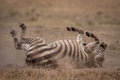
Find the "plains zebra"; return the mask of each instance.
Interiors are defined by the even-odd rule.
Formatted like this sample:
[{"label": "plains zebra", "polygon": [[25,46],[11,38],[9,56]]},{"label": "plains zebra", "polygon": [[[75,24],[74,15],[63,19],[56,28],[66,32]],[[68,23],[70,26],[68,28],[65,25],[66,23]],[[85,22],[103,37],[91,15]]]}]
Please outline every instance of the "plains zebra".
[{"label": "plains zebra", "polygon": [[25,49],[27,53],[25,54],[27,55],[26,60],[27,64],[34,65],[44,65],[42,66],[50,64],[54,65],[55,62],[57,62],[57,60],[66,57],[64,56],[68,56],[72,58],[74,62],[75,61],[78,61],[76,62],[80,64],[80,67],[84,67],[85,65],[89,60],[88,61],[89,57],[89,54],[92,52],[99,42],[99,39],[96,39],[96,37],[94,37],[94,34],[87,32],[86,34],[90,37],[94,38],[95,40],[95,42],[88,43],[88,44],[84,46],[82,42],[82,37],[84,33],[82,30],[79,30],[79,39],[78,41],[74,40],[59,40],[54,42],[50,44],[44,44],[46,43],[42,40],[44,39],[38,38],[25,38],[26,26],[24,24],[20,24],[21,30],[22,28],[22,33],[20,42],[18,41],[17,36],[15,30],[11,31],[11,34],[14,40],[14,44],[15,42],[16,49]]},{"label": "plains zebra", "polygon": [[[90,54],[92,55],[89,55],[89,60],[86,64],[86,66],[93,67],[102,67],[103,62],[105,58],[104,55],[105,50],[107,46],[107,44],[103,42],[101,43],[100,43],[99,47],[97,49],[93,50],[94,51]],[[90,33],[86,32],[86,34],[89,38],[91,34],[92,38],[93,36],[95,40],[96,41],[100,42],[98,38],[94,35]],[[70,31],[74,31],[79,32],[79,29],[77,29],[73,27],[67,27],[67,30]],[[76,39],[77,42],[79,39],[79,34]],[[84,46],[89,45],[87,43],[83,43]],[[89,44],[90,44],[90,43],[89,42]]]}]

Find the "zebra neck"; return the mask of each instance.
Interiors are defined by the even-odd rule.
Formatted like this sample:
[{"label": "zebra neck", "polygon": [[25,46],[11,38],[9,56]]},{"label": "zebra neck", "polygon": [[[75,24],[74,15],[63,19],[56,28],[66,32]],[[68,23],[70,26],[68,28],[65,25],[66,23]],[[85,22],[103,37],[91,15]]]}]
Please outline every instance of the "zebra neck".
[{"label": "zebra neck", "polygon": [[100,48],[102,49],[99,49],[96,51],[97,55],[100,55],[104,57],[104,49]]},{"label": "zebra neck", "polygon": [[85,52],[88,54],[92,53],[92,50],[90,50],[86,48],[84,48]]},{"label": "zebra neck", "polygon": [[101,53],[105,51],[104,50],[103,48],[99,48],[97,51],[97,53]]}]

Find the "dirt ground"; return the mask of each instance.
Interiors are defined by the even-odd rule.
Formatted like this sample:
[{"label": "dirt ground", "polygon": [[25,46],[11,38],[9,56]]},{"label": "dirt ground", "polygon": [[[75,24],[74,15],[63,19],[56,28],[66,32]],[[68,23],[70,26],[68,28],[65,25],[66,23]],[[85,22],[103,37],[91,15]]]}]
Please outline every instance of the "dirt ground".
[{"label": "dirt ground", "polygon": [[[0,68],[9,64],[13,64],[21,66],[25,65],[25,51],[17,50],[15,48],[10,33],[11,30],[14,29],[17,31],[19,38],[20,36],[20,32],[21,32],[18,26],[19,21],[20,22],[24,22],[27,26],[27,32],[26,37],[31,37],[36,36],[45,38],[46,42],[48,43],[61,39],[75,39],[77,33],[71,33],[66,30],[67,25],[68,26],[74,26],[74,27],[95,33],[99,38],[102,41],[106,42],[108,46],[105,53],[105,60],[104,67],[107,68],[116,68],[116,67],[120,68],[120,17],[120,1],[118,0],[8,0],[0,0],[0,51]],[[88,38],[86,38],[85,41],[88,41]]]}]

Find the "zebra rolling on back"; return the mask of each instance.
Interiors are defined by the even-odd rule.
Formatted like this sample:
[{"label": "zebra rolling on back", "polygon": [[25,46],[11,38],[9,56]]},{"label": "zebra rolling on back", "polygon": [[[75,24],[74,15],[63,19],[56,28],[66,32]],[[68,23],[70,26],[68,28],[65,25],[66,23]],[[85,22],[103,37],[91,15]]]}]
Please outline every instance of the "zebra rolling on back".
[{"label": "zebra rolling on back", "polygon": [[[91,55],[88,56],[92,56],[88,58],[90,58],[86,65],[86,66],[93,67],[102,67],[104,60],[105,60],[104,53],[107,46],[107,44],[103,42],[101,42],[98,48],[93,51]],[[79,29],[77,29],[73,27],[67,27],[66,29],[69,31],[74,31],[79,33]],[[94,37],[95,37],[95,40],[98,41],[99,41],[98,38],[96,38],[96,36],[90,33],[86,32],[86,34],[89,38],[90,35]],[[76,39],[77,42],[79,39],[79,34]],[[88,43],[84,43],[82,44],[86,46],[87,44]],[[91,44],[90,42],[89,44]]]},{"label": "zebra rolling on back", "polygon": [[94,38],[94,36],[91,36],[91,33],[86,33],[90,36],[88,37],[91,37],[95,39],[95,41],[85,46],[83,45],[82,40],[83,31],[81,30],[79,35],[79,39],[78,41],[74,40],[59,40],[54,42],[50,44],[46,44],[43,39],[39,38],[25,38],[26,26],[24,24],[20,24],[21,30],[22,28],[22,33],[20,42],[18,41],[16,33],[14,30],[11,33],[12,37],[13,37],[16,48],[17,49],[25,49],[26,51],[26,55],[27,55],[26,59],[26,63],[29,65],[46,65],[50,64],[54,65],[54,64],[57,60],[66,57],[64,56],[68,56],[72,58],[74,60],[72,61],[77,61],[78,64],[79,62],[81,67],[85,67],[85,65],[89,60],[89,54],[92,52],[99,42],[99,39]]}]

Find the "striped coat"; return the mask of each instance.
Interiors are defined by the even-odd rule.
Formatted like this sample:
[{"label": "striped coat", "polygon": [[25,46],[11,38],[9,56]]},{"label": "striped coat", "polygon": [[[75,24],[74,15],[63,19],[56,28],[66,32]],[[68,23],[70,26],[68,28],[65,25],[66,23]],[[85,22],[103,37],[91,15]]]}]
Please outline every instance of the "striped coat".
[{"label": "striped coat", "polygon": [[59,40],[52,43],[48,44],[45,43],[44,39],[38,38],[40,37],[34,38],[25,38],[26,26],[23,24],[20,25],[20,26],[22,30],[21,38],[20,42],[18,41],[15,31],[12,31],[11,34],[14,40],[15,45],[16,49],[22,49],[26,50],[26,63],[29,65],[42,65],[40,66],[49,65],[56,65],[57,61],[66,57],[67,56],[71,58],[69,59],[72,59],[75,63],[79,64],[79,66],[83,68],[84,67],[87,65],[85,64],[89,62],[89,53],[91,53],[94,48],[95,48],[99,41],[94,34],[88,33],[86,34],[90,37],[91,37],[95,38],[95,42],[89,44],[85,46],[83,44],[82,39],[83,31],[79,31],[79,34],[77,40]]},{"label": "striped coat", "polygon": [[27,64],[29,64],[34,65],[32,64],[39,65],[46,65],[50,64],[48,63],[53,64],[58,60],[62,59],[67,56],[71,58],[69,59],[71,59],[76,62],[77,61],[83,68],[84,64],[88,61],[88,54],[84,51],[84,47],[81,45],[75,40],[59,40],[54,42],[50,44],[46,44],[42,42],[42,39],[37,41],[35,39],[29,40],[25,39],[27,40],[22,41],[24,42],[20,44],[22,44],[22,48],[26,50],[27,54],[25,55],[27,55],[26,60]]}]

